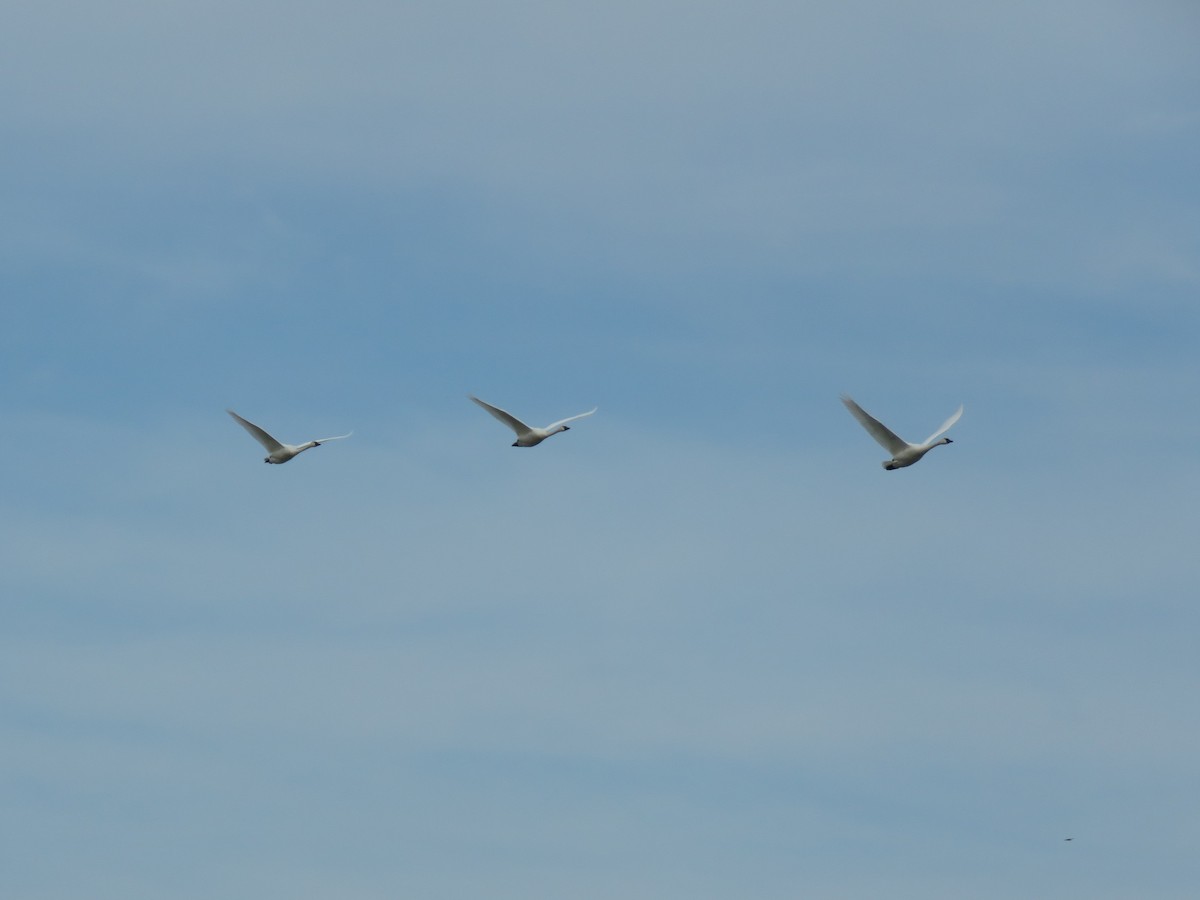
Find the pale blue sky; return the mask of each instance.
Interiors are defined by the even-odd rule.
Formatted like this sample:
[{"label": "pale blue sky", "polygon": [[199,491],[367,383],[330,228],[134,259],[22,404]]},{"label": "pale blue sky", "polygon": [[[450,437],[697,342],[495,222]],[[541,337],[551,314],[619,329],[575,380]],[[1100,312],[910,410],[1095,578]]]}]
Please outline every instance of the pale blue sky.
[{"label": "pale blue sky", "polygon": [[[0,45],[0,414],[5,440],[0,542],[0,895],[17,898],[430,898],[690,900],[725,898],[1190,898],[1200,877],[1197,559],[1200,366],[1200,11],[1187,2],[846,3],[83,2],[5,3]],[[836,399],[845,390],[910,440],[925,437],[962,401],[954,444],[897,473]],[[540,424],[599,405],[597,415],[530,451],[465,398],[471,392]],[[355,429],[354,437],[272,468],[223,408],[231,407],[291,442]]]}]

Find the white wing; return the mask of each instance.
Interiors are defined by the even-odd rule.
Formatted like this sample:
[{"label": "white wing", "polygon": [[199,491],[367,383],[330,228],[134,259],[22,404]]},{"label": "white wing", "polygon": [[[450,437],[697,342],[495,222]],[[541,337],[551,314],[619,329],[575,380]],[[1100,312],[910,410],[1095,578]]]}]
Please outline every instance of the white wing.
[{"label": "white wing", "polygon": [[864,410],[848,395],[842,395],[841,400],[849,411],[880,445],[894,455],[900,453],[909,446],[907,442],[903,440]]},{"label": "white wing", "polygon": [[961,416],[963,412],[963,405],[962,404],[941,426],[938,430],[931,435],[925,442],[927,444],[931,443],[948,430],[951,426],[955,424]]},{"label": "white wing", "polygon": [[494,417],[509,427],[520,437],[529,433],[533,430],[524,423],[507,412],[491,405],[483,401],[472,395],[468,395],[471,400],[486,410]]},{"label": "white wing", "polygon": [[346,434],[338,436],[323,438],[315,441],[312,443],[319,445],[329,441],[342,439],[347,438],[353,434],[352,432]]},{"label": "white wing", "polygon": [[550,431],[569,422],[594,414],[599,409],[596,406],[593,410],[567,418],[560,420],[545,427],[545,431]]},{"label": "white wing", "polygon": [[284,449],[283,445],[260,427],[246,420],[228,408],[227,413],[232,417],[270,453],[275,453]]}]

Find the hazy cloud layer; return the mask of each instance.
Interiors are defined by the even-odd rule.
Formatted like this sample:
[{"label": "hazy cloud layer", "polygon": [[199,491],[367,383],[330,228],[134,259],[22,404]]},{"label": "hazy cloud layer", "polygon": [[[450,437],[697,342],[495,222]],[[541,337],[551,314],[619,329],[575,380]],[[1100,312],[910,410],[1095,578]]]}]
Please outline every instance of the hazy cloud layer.
[{"label": "hazy cloud layer", "polygon": [[[17,897],[431,897],[728,898],[1190,897],[1197,879],[1195,591],[1197,338],[1197,14],[1184,3],[1020,4],[982,11],[949,4],[616,3],[581,10],[535,4],[13,4],[0,42],[1,178],[9,214],[0,225],[0,417],[7,433],[0,547],[1,894]],[[909,439],[927,434],[963,401],[954,444],[899,473],[836,400],[846,390]],[[465,398],[470,391],[541,424],[599,404],[598,415],[528,452]],[[230,406],[288,440],[356,431],[277,468],[221,410]]]}]

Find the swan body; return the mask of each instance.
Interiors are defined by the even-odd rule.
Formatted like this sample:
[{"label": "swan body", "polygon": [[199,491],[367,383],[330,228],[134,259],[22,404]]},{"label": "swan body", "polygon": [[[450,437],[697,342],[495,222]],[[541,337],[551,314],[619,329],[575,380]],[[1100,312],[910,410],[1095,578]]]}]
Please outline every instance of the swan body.
[{"label": "swan body", "polygon": [[515,432],[517,439],[511,446],[516,447],[533,447],[552,435],[570,430],[566,423],[591,415],[597,411],[598,407],[588,412],[560,420],[542,428],[530,427],[506,411],[489,404],[472,395],[468,395],[471,400],[486,410],[495,418],[509,427]]},{"label": "swan body", "polygon": [[892,458],[881,463],[886,470],[892,470],[913,465],[935,446],[952,443],[951,439],[941,436],[958,421],[963,411],[962,405],[922,444],[913,444],[906,442],[865,411],[848,395],[842,395],[841,400],[848,410],[877,442],[892,454]]},{"label": "swan body", "polygon": [[236,421],[268,451],[268,456],[264,458],[264,463],[271,464],[283,464],[305,450],[318,446],[328,441],[341,439],[349,437],[353,432],[339,436],[310,441],[300,445],[293,445],[281,443],[263,429],[243,418],[228,408],[227,413]]}]

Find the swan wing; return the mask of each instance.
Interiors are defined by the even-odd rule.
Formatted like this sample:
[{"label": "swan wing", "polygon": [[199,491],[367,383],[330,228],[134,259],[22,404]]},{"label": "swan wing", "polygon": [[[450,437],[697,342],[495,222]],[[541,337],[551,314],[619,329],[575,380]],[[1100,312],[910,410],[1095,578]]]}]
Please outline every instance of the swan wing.
[{"label": "swan wing", "polygon": [[898,454],[908,447],[908,443],[899,437],[858,405],[849,395],[842,395],[841,400],[848,410],[881,446],[894,455]]},{"label": "swan wing", "polygon": [[323,438],[312,442],[319,445],[329,441],[337,440],[347,438],[353,434],[353,431],[343,435],[331,437]]},{"label": "swan wing", "polygon": [[547,426],[544,430],[551,431],[569,422],[592,415],[599,409],[596,406],[593,410],[560,420]]},{"label": "swan wing", "polygon": [[939,429],[930,436],[925,442],[927,444],[931,443],[947,431],[950,427],[954,425],[962,415],[964,407],[960,404],[959,408],[941,425]]},{"label": "swan wing", "polygon": [[226,409],[227,413],[235,420],[271,454],[276,453],[285,449],[284,445],[279,442],[263,429],[243,418],[230,409]]},{"label": "swan wing", "polygon": [[492,416],[512,429],[519,437],[531,433],[532,429],[506,411],[491,405],[472,395],[468,395],[471,400],[489,412]]}]

